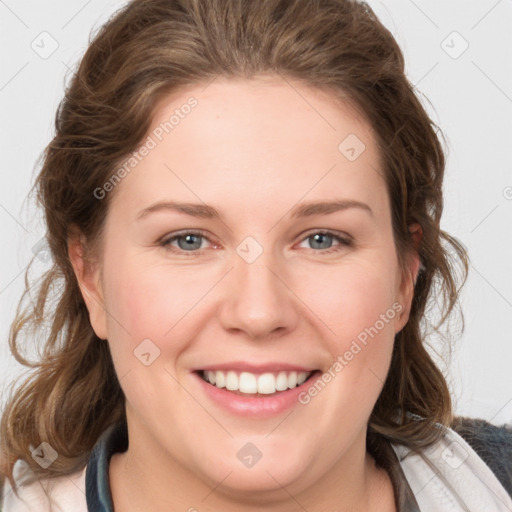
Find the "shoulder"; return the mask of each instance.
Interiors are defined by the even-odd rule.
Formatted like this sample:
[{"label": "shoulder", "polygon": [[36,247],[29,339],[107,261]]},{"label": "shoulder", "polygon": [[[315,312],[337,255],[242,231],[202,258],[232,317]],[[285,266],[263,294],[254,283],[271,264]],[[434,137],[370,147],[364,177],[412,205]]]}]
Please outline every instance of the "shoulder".
[{"label": "shoulder", "polygon": [[483,419],[460,416],[455,418],[450,427],[469,444],[492,471],[510,495],[512,496],[512,425],[505,424],[498,426],[491,423]]},{"label": "shoulder", "polygon": [[85,493],[85,479],[86,467],[82,470],[69,475],[36,480],[27,469],[23,467],[16,470],[17,496],[7,480],[2,491],[3,497],[1,507],[2,512],[66,512],[72,510],[78,512],[87,512],[87,507]]},{"label": "shoulder", "polygon": [[37,479],[32,471],[24,461],[17,461],[14,470],[14,479],[17,485],[18,496],[14,492],[7,481],[4,485],[4,489],[0,496],[4,496],[0,503],[0,512],[87,512],[89,503],[91,510],[112,510],[108,474],[108,466],[110,457],[114,452],[126,450],[128,445],[127,427],[123,421],[108,426],[98,439],[89,456],[87,464],[80,470],[74,473],[51,478]]},{"label": "shoulder", "polygon": [[[440,503],[451,510],[484,510],[488,512],[501,512],[505,510],[512,510],[512,497],[510,491],[511,480],[510,476],[511,462],[509,448],[503,449],[504,443],[510,443],[510,427],[493,425],[483,420],[456,417],[450,426],[434,424],[443,432],[437,441],[427,447],[419,449],[396,443],[391,444],[398,457],[398,461],[421,510],[439,510]],[[422,421],[426,419],[415,415],[415,420]],[[501,446],[502,453],[494,448]]]}]

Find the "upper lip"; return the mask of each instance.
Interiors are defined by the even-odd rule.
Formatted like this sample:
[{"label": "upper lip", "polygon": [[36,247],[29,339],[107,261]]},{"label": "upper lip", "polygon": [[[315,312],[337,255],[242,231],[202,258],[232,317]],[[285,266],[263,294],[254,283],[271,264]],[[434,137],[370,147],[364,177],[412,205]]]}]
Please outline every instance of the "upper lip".
[{"label": "upper lip", "polygon": [[212,371],[218,370],[222,371],[231,370],[242,372],[257,373],[287,371],[308,372],[312,372],[317,369],[309,367],[282,362],[271,362],[258,364],[240,361],[233,361],[231,362],[227,362],[198,367],[193,369],[192,371],[201,371],[199,370]]}]

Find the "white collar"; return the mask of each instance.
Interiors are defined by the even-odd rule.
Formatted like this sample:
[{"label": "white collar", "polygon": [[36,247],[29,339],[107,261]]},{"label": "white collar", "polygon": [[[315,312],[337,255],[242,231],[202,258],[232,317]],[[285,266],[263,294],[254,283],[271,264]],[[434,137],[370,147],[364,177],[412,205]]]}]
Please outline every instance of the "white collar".
[{"label": "white collar", "polygon": [[[512,512],[512,499],[491,470],[466,441],[450,428],[446,428],[446,433],[439,442],[422,452],[424,457],[432,464],[433,470],[423,458],[402,445],[390,443],[400,462],[403,472],[414,494],[421,511],[429,512],[433,510],[437,512]],[[44,491],[48,492],[57,506],[56,510],[73,510],[79,512],[87,512],[85,496],[85,468],[74,474],[57,478],[51,481],[35,482],[21,489],[22,501],[15,497],[6,480],[4,488],[4,511],[9,512],[27,511],[27,505],[33,506],[32,510],[48,510],[48,499]]]},{"label": "white collar", "polygon": [[432,464],[433,468],[419,455],[412,452],[406,446],[391,443],[410,486],[415,496],[421,511],[452,512],[512,512],[512,499],[492,471],[466,441],[452,429],[446,427],[446,433],[441,440],[429,448],[422,451],[423,456]]}]

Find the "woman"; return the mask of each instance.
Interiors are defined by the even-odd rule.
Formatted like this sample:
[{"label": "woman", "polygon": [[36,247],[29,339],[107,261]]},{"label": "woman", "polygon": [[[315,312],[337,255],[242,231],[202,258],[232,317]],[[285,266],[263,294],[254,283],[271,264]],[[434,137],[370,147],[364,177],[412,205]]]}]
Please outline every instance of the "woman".
[{"label": "woman", "polygon": [[394,39],[366,5],[348,1],[134,0],[112,18],[93,39],[59,109],[55,137],[47,149],[36,187],[45,214],[54,264],[39,288],[37,302],[20,310],[12,329],[11,348],[21,361],[19,334],[49,318],[46,350],[32,377],[14,393],[3,414],[1,430],[4,510],[64,510],[313,511],[512,510],[509,467],[483,453],[482,434],[501,435],[510,446],[512,433],[486,423],[477,431],[453,416],[446,380],[425,349],[420,324],[430,300],[440,299],[444,319],[452,312],[467,269],[466,253],[458,241],[440,229],[444,156],[436,131],[405,77],[403,57]]}]

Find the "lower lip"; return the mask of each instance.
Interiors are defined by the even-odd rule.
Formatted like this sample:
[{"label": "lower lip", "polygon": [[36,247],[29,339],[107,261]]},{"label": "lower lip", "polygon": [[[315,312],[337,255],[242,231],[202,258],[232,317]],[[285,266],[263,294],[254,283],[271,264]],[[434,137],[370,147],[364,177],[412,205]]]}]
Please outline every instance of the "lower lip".
[{"label": "lower lip", "polygon": [[206,382],[197,372],[193,372],[193,374],[200,384],[205,393],[212,401],[233,413],[238,415],[262,418],[274,416],[283,412],[297,405],[301,405],[298,399],[299,394],[308,389],[321,374],[321,371],[315,371],[311,377],[300,386],[270,395],[263,395],[259,397],[238,395],[229,391],[224,388],[219,388]]}]

